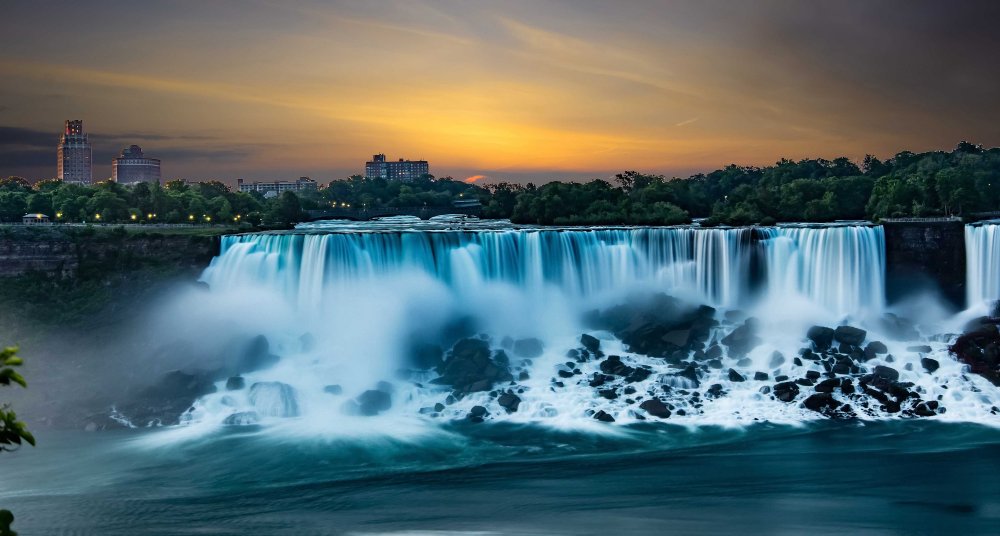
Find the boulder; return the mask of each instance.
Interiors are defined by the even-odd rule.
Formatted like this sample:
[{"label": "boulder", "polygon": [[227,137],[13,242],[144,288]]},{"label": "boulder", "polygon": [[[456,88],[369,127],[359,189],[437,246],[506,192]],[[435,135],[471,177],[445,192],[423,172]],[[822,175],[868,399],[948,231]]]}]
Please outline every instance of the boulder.
[{"label": "boulder", "polygon": [[799,393],[799,386],[793,382],[789,382],[785,382],[779,383],[774,386],[773,391],[774,396],[779,400],[787,403],[792,401]]},{"label": "boulder", "polygon": [[467,414],[466,418],[472,422],[480,423],[484,421],[485,417],[489,415],[488,410],[484,406],[476,405],[471,408],[469,413]]},{"label": "boulder", "polygon": [[490,390],[497,383],[508,382],[513,379],[509,369],[509,364],[505,354],[501,351],[491,356],[488,342],[481,339],[466,338],[457,342],[444,361],[436,368],[440,376],[431,383],[452,386],[458,394]]},{"label": "boulder", "polygon": [[939,362],[932,358],[923,357],[925,358],[921,358],[921,365],[928,373],[932,373],[936,371],[940,366]]},{"label": "boulder", "polygon": [[860,346],[864,341],[867,335],[866,331],[861,329],[849,326],[838,326],[834,333],[834,338],[838,343],[854,346]]},{"label": "boulder", "polygon": [[242,390],[245,386],[245,379],[241,376],[235,376],[228,378],[225,386],[227,391]]},{"label": "boulder", "polygon": [[600,410],[594,414],[593,418],[602,422],[615,422],[614,417],[602,410]]},{"label": "boulder", "polygon": [[875,375],[886,379],[890,381],[897,381],[899,378],[899,372],[895,369],[891,367],[885,366],[875,366],[873,373]]},{"label": "boulder", "polygon": [[906,348],[907,351],[919,353],[930,353],[933,349],[928,345],[913,345]]},{"label": "boulder", "polygon": [[886,313],[880,321],[880,330],[890,336],[893,340],[900,341],[911,341],[919,338],[919,334],[915,328],[913,323],[907,319],[899,317],[891,313]]},{"label": "boulder", "polygon": [[811,410],[832,418],[841,418],[853,416],[853,412],[849,406],[842,404],[838,401],[829,393],[815,393],[806,398],[803,402],[803,406]]},{"label": "boulder", "polygon": [[730,368],[728,372],[728,377],[731,382],[742,382],[746,381],[746,378],[734,369]]},{"label": "boulder", "polygon": [[783,364],[784,364],[785,360],[784,356],[779,352],[776,351],[772,353],[771,358],[769,362],[769,368],[773,369],[777,368]]},{"label": "boulder", "polygon": [[682,301],[664,294],[631,296],[626,303],[601,311],[589,314],[587,320],[595,328],[612,331],[632,352],[657,357],[667,357],[676,351],[690,351],[700,348],[708,338],[711,330],[717,323],[714,319],[715,309],[705,306],[692,309]]},{"label": "boulder", "polygon": [[724,345],[728,348],[729,356],[738,358],[744,356],[754,348],[763,342],[761,338],[757,336],[758,326],[758,321],[753,318],[749,318],[741,325],[734,330],[720,341]]},{"label": "boulder", "polygon": [[528,338],[514,341],[512,352],[517,356],[524,358],[535,358],[540,356],[543,354],[544,348],[542,342],[536,338]]},{"label": "boulder", "polygon": [[248,398],[255,411],[261,416],[270,417],[295,417],[299,415],[299,409],[295,389],[287,384],[279,382],[258,382],[251,385]]},{"label": "boulder", "polygon": [[359,414],[363,416],[374,416],[391,408],[392,403],[391,398],[391,394],[382,389],[365,390],[357,399],[358,409]]},{"label": "boulder", "polygon": [[342,387],[338,384],[334,384],[332,385],[328,385],[323,388],[323,392],[334,395],[340,395],[343,391]]},{"label": "boulder", "polygon": [[600,340],[593,336],[588,334],[582,334],[580,340],[580,342],[583,347],[590,352],[595,354],[599,352],[600,348]]},{"label": "boulder", "polygon": [[511,393],[507,392],[501,394],[498,398],[497,403],[509,413],[516,412],[521,402],[521,398]]},{"label": "boulder", "polygon": [[230,415],[224,419],[223,424],[237,426],[245,426],[257,424],[260,419],[259,415],[255,412],[251,411],[246,411],[242,412],[237,412]]},{"label": "boulder", "polygon": [[824,350],[829,349],[833,341],[835,333],[833,329],[821,326],[812,326],[807,332],[807,338],[811,341],[817,350]]},{"label": "boulder", "polygon": [[955,342],[949,347],[949,351],[960,361],[970,366],[971,372],[982,376],[995,385],[1000,386],[1000,331],[990,319],[984,319],[977,323],[970,323],[971,330],[967,331],[958,337]]},{"label": "boulder", "polygon": [[237,367],[237,372],[241,374],[254,371],[267,369],[274,365],[281,360],[279,356],[270,353],[269,343],[266,337],[262,335],[258,335],[249,342],[243,352],[239,359]]},{"label": "boulder", "polygon": [[670,417],[671,413],[664,403],[658,399],[652,398],[641,403],[639,407],[647,413],[656,417],[665,419]]},{"label": "boulder", "polygon": [[174,425],[179,423],[181,416],[198,398],[217,391],[213,378],[205,372],[189,373],[176,370],[168,373],[155,384],[144,389],[123,403],[117,404],[117,412],[137,426],[160,425]]}]

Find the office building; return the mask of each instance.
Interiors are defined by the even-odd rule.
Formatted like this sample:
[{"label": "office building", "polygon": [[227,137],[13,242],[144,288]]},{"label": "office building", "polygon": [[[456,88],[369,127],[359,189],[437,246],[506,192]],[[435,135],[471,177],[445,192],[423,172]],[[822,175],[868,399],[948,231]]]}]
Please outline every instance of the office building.
[{"label": "office building", "polygon": [[299,192],[307,190],[316,190],[317,186],[316,182],[308,177],[301,177],[294,181],[279,181],[257,182],[248,183],[241,179],[237,179],[238,189],[241,192],[251,192],[255,191],[264,193],[266,198],[288,191]]},{"label": "office building", "polygon": [[58,148],[58,178],[68,183],[72,183],[89,185],[93,182],[92,171],[92,148],[87,135],[84,133],[82,120],[66,120],[64,130]]},{"label": "office building", "polygon": [[376,179],[397,180],[407,182],[417,179],[429,174],[429,169],[428,162],[424,160],[415,161],[400,159],[397,161],[387,161],[385,154],[376,154],[371,161],[367,162],[365,168],[365,178],[370,179]]}]

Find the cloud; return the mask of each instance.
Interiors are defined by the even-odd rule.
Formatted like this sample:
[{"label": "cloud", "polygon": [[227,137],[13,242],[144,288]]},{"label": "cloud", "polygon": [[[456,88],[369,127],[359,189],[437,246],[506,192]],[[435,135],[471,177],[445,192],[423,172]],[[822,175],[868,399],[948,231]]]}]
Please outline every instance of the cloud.
[{"label": "cloud", "polygon": [[688,125],[693,123],[699,120],[699,119],[700,118],[697,117],[689,119],[676,123],[675,125],[676,127],[680,127]]},{"label": "cloud", "polygon": [[25,128],[0,126],[0,147],[6,146],[29,147],[45,147],[55,149],[58,143],[59,137],[59,132],[43,131]]},{"label": "cloud", "polygon": [[488,178],[484,175],[479,174],[481,175],[475,175],[465,178],[463,182],[468,183],[474,183],[476,182]]}]

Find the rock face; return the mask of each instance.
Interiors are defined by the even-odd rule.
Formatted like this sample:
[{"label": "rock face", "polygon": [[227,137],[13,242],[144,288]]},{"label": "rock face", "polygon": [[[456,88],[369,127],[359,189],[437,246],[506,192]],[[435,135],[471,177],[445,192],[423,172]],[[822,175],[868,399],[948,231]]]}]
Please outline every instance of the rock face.
[{"label": "rock face", "polygon": [[226,386],[226,391],[241,390],[245,387],[245,379],[241,376],[234,376],[227,379]]},{"label": "rock face", "polygon": [[509,414],[517,411],[522,400],[516,395],[508,392],[500,395],[497,401],[500,406],[505,409]]},{"label": "rock face", "polygon": [[279,382],[257,382],[250,386],[249,401],[259,415],[267,417],[294,417],[299,415],[299,410],[296,392],[292,386]]},{"label": "rock face", "polygon": [[864,341],[867,335],[866,331],[861,329],[849,326],[838,326],[834,332],[834,338],[838,343],[854,346],[860,346]]},{"label": "rock face", "polygon": [[720,341],[728,348],[730,357],[740,357],[744,356],[751,350],[763,342],[757,335],[758,325],[757,320],[753,318],[749,318],[740,326],[735,329]]},{"label": "rock face", "polygon": [[834,339],[835,331],[831,328],[820,326],[812,326],[807,333],[807,338],[813,342],[815,349],[820,350],[825,350],[830,348]]},{"label": "rock face", "polygon": [[968,365],[973,373],[981,375],[995,385],[1000,386],[1000,333],[995,320],[984,317],[967,325],[967,331],[961,335],[948,350],[960,361]]},{"label": "rock face", "polygon": [[884,222],[886,261],[886,294],[890,304],[903,298],[915,288],[926,288],[928,283],[937,286],[951,303],[960,308],[964,308],[966,265],[964,227],[962,221],[952,222]]},{"label": "rock face", "polygon": [[448,353],[443,363],[436,368],[440,376],[431,383],[452,386],[457,393],[462,394],[474,392],[489,391],[494,385],[500,382],[510,382],[513,378],[509,369],[509,362],[501,350],[492,356],[488,341],[480,339],[467,338],[459,341]]}]

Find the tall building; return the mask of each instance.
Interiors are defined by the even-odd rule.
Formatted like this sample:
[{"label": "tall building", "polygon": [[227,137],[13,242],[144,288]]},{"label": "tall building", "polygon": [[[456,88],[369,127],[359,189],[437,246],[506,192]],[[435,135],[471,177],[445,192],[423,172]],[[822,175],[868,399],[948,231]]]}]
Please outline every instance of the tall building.
[{"label": "tall building", "polygon": [[387,161],[385,154],[376,154],[371,161],[367,162],[365,168],[365,177],[368,179],[374,179],[379,178],[389,180],[398,180],[406,182],[412,181],[430,173],[429,170],[428,162],[424,160],[415,161],[400,159],[397,161]]},{"label": "tall building", "polygon": [[66,120],[64,129],[58,148],[58,178],[68,183],[91,184],[93,180],[92,175],[92,148],[87,135],[84,133],[82,120]]},{"label": "tall building", "polygon": [[308,177],[301,177],[294,181],[276,181],[247,183],[242,179],[237,179],[238,189],[241,192],[249,192],[256,191],[264,193],[266,197],[270,197],[275,196],[285,191],[292,191],[297,192],[307,190],[316,190],[317,186],[316,181]]},{"label": "tall building", "polygon": [[160,183],[161,175],[161,161],[158,159],[146,158],[138,145],[132,145],[122,150],[120,156],[113,159],[112,166],[112,179],[121,184],[135,184],[141,182]]}]

